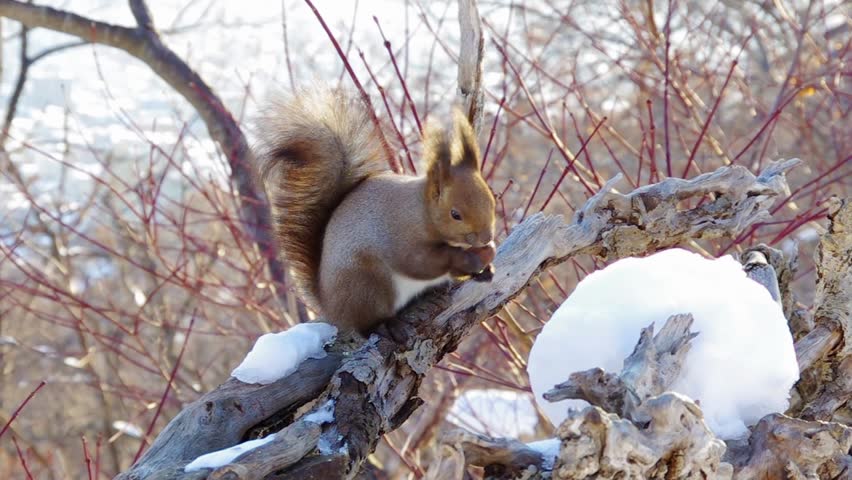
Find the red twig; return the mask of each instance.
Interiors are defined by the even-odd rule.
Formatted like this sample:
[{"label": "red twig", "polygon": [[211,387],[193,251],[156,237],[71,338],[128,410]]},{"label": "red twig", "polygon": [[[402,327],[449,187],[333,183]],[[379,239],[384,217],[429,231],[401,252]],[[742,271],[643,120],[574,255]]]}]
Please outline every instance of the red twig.
[{"label": "red twig", "polygon": [[93,480],[92,461],[88,449],[87,441],[84,435],[82,438],[82,443],[87,472],[89,480]]},{"label": "red twig", "polygon": [[681,178],[685,178],[688,173],[705,134],[716,111],[724,95],[725,90],[728,85],[734,71],[738,63],[735,59],[732,63],[725,80],[710,112],[704,123],[701,131],[690,153],[686,166],[681,174]]},{"label": "red twig", "polygon": [[486,147],[484,151],[482,160],[481,165],[481,172],[485,172],[485,165],[487,161],[489,152],[491,148],[494,137],[496,132],[497,126],[506,98],[502,97],[499,102],[497,111],[495,114],[493,122],[490,130],[489,137]]},{"label": "red twig", "polygon": [[401,167],[389,144],[382,131],[381,124],[375,112],[375,109],[369,96],[358,78],[335,36],[333,34],[320,13],[311,0],[305,0],[329,38],[342,61],[350,77],[368,108],[368,112],[378,131],[389,161],[390,167],[397,172],[401,172]]},{"label": "red twig", "polygon": [[[570,165],[564,169],[562,174],[554,186],[540,210],[543,211],[547,206],[560,186],[567,174],[569,170]],[[605,116],[595,127],[593,131],[583,144],[575,157],[575,162],[578,157],[586,148],[588,144],[595,135],[599,129],[607,119]]]},{"label": "red twig", "polygon": [[663,99],[664,105],[663,109],[664,121],[664,136],[666,159],[666,173],[668,177],[672,177],[671,153],[670,148],[669,115],[669,95],[670,73],[669,67],[670,61],[670,48],[671,44],[670,37],[670,25],[673,11],[672,0],[668,0],[668,9],[665,26],[665,40],[664,91]]},{"label": "red twig", "polygon": [[373,16],[373,19],[377,26],[385,46],[403,90],[405,97],[408,102],[410,109],[421,135],[423,131],[420,119],[414,102],[410,95],[407,83],[399,68],[394,54],[391,47],[391,43],[385,36],[377,17]]},{"label": "red twig", "polygon": [[24,400],[16,409],[13,413],[0,432],[0,438],[2,438],[3,434],[8,430],[12,423],[17,417],[23,409],[34,396],[40,390],[46,385],[46,381],[42,380],[39,384]]},{"label": "red twig", "polygon": [[133,464],[137,461],[147,445],[147,439],[151,434],[158,418],[166,401],[172,387],[172,384],[179,368],[196,318],[193,312],[184,341],[171,372],[165,389],[161,397],[154,415],[148,426],[139,448],[133,459]]},{"label": "red twig", "polygon": [[552,148],[549,153],[545,164],[541,171],[538,179],[528,201],[521,218],[521,223],[525,219],[531,205],[538,191],[544,176],[552,158],[553,152]]},{"label": "red twig", "polygon": [[26,459],[14,435],[13,434],[12,440],[16,450],[17,454],[28,480],[34,480],[32,475],[27,464]]}]

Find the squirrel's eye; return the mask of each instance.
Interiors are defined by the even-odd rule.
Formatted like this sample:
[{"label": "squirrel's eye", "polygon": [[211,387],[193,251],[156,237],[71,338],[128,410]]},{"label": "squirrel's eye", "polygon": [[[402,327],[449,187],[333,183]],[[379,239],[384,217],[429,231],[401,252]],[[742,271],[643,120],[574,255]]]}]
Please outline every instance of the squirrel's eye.
[{"label": "squirrel's eye", "polygon": [[457,210],[453,209],[450,211],[452,218],[458,221],[462,220],[461,216]]}]

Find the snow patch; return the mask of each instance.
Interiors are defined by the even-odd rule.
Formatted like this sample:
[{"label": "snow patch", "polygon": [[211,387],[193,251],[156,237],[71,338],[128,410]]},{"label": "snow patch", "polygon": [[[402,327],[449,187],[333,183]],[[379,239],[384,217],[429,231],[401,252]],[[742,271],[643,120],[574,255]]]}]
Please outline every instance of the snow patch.
[{"label": "snow patch", "polygon": [[261,446],[271,442],[275,437],[274,433],[263,438],[244,442],[229,448],[216,451],[205,454],[198,457],[187,465],[183,471],[190,472],[208,468],[213,469],[218,468],[231,463],[239,456]]},{"label": "snow patch", "polygon": [[552,438],[528,443],[527,446],[540,454],[543,460],[542,467],[545,470],[551,470],[554,468],[555,462],[560,450],[561,442],[559,438]]},{"label": "snow patch", "polygon": [[316,322],[296,325],[283,332],[267,334],[260,337],[240,365],[234,369],[231,375],[235,378],[245,383],[270,384],[288,375],[297,369],[302,362],[309,358],[322,358],[326,356],[323,347],[332,341],[337,333],[336,327],[325,323]]},{"label": "snow patch", "polygon": [[334,400],[328,400],[320,409],[303,417],[304,420],[312,422],[321,425],[325,423],[334,423]]},{"label": "snow patch", "polygon": [[755,423],[766,414],[786,411],[789,391],[798,377],[798,367],[791,335],[781,309],[764,287],[748,278],[739,263],[729,256],[710,261],[683,249],[671,249],[648,257],[623,259],[587,276],[544,326],[530,352],[528,371],[535,399],[552,423],[558,426],[566,417],[568,408],[582,408],[587,402],[574,400],[552,403],[544,400],[541,394],[567,379],[571,373],[597,367],[613,373],[621,372],[625,358],[631,353],[638,339],[640,330],[653,322],[658,332],[670,315],[690,312],[694,317],[692,331],[698,332],[684,363],[684,368],[670,389],[699,401],[708,425],[715,434],[724,439],[736,438],[747,432],[746,426]]},{"label": "snow patch", "polygon": [[460,397],[456,399],[449,412],[448,420],[459,426],[485,435],[516,438],[522,435],[532,435],[538,422],[538,417],[531,397],[528,393],[497,389],[472,389],[464,392]]}]

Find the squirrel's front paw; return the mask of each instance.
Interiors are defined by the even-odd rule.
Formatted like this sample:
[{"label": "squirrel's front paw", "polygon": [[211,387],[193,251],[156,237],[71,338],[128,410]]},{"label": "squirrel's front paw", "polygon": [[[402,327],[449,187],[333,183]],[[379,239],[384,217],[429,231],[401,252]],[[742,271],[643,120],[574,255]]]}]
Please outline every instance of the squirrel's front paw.
[{"label": "squirrel's front paw", "polygon": [[472,278],[474,281],[486,283],[486,282],[490,282],[493,278],[495,270],[494,269],[493,264],[488,264],[482,271],[472,276]]},{"label": "squirrel's front paw", "polygon": [[477,256],[482,265],[486,266],[490,265],[493,261],[496,255],[496,251],[494,242],[491,242],[486,245],[482,247],[471,248],[466,251]]},{"label": "squirrel's front paw", "polygon": [[490,271],[493,275],[493,269],[490,267],[496,253],[493,243],[486,245],[486,246],[457,251],[453,264],[452,270],[455,276],[477,276],[482,275],[482,280],[486,281],[490,280],[490,275],[485,271]]}]

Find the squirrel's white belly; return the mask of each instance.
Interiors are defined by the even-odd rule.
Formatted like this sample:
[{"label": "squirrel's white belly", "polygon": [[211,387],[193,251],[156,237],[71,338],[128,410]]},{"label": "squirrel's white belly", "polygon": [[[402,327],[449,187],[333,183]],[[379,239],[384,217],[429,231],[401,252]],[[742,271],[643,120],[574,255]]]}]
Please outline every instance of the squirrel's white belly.
[{"label": "squirrel's white belly", "polygon": [[410,300],[429,288],[444,283],[450,279],[449,275],[444,275],[433,279],[425,280],[414,279],[400,274],[394,273],[393,278],[395,293],[394,311],[397,312],[407,304]]}]

